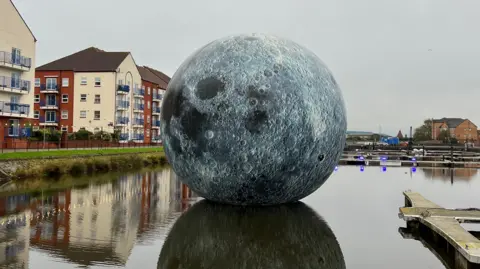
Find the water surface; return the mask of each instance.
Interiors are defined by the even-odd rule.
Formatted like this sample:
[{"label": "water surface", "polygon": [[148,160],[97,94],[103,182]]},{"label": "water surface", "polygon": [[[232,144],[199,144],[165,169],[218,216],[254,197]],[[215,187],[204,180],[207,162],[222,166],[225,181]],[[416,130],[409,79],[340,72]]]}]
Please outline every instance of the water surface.
[{"label": "water surface", "polygon": [[117,181],[45,194],[5,196],[0,199],[0,268],[158,268],[198,268],[225,268],[231,262],[230,268],[261,268],[261,264],[269,263],[264,268],[292,268],[292,264],[307,268],[444,268],[440,260],[418,241],[402,238],[398,229],[405,226],[404,221],[398,218],[398,208],[404,205],[403,191],[409,189],[419,192],[432,201],[446,207],[480,207],[480,177],[475,169],[424,169],[367,167],[341,166],[320,189],[297,204],[259,209],[245,209],[211,204],[204,201],[196,203],[189,190],[179,182],[171,170],[135,173],[119,177]]}]

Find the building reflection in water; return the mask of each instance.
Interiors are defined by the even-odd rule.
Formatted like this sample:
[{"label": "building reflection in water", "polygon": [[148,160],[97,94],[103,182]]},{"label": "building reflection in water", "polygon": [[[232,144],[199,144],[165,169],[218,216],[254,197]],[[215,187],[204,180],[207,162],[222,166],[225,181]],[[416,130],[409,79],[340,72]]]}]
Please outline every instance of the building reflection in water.
[{"label": "building reflection in water", "polygon": [[115,182],[98,185],[91,185],[82,189],[71,189],[49,195],[39,195],[35,197],[20,195],[0,198],[0,267],[13,268],[28,268],[29,247],[46,251],[53,256],[80,265],[86,266],[97,264],[123,266],[127,261],[134,244],[143,244],[153,237],[148,234],[167,233],[168,229],[181,212],[183,201],[189,200],[193,195],[189,189],[177,180],[173,172],[169,168],[161,171],[122,176]]},{"label": "building reflection in water", "polygon": [[421,168],[427,179],[441,180],[446,181],[451,181],[452,185],[454,180],[458,180],[465,181],[469,181],[478,174],[478,168]]},{"label": "building reflection in water", "polygon": [[269,266],[277,268],[326,268],[330,269],[339,268],[346,268],[344,258],[339,243],[327,223],[310,208],[303,203],[266,207],[238,207],[211,203],[204,200],[195,204],[175,222],[162,248],[157,267],[162,269],[195,268],[223,269],[228,268],[265,268]]}]

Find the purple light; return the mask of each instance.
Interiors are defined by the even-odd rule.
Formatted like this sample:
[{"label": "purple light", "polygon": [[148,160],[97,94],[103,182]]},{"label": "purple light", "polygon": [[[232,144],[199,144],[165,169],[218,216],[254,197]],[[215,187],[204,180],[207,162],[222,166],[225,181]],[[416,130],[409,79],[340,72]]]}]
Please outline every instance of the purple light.
[{"label": "purple light", "polygon": [[362,173],[365,169],[365,167],[364,166],[360,166],[360,170]]},{"label": "purple light", "polygon": [[415,157],[411,157],[413,158],[410,160],[415,162],[416,160],[416,158]]},{"label": "purple light", "polygon": [[415,168],[417,167],[412,167],[411,170],[414,174],[415,173],[417,169]]},{"label": "purple light", "polygon": [[364,158],[365,157],[361,156],[360,155],[359,160],[364,160]]},{"label": "purple light", "polygon": [[338,171],[338,166],[335,166],[335,167],[334,171]]},{"label": "purple light", "polygon": [[383,156],[381,158],[382,162],[383,161],[387,160],[387,157]]},{"label": "purple light", "polygon": [[382,166],[382,172],[386,172],[387,168],[386,166]]}]

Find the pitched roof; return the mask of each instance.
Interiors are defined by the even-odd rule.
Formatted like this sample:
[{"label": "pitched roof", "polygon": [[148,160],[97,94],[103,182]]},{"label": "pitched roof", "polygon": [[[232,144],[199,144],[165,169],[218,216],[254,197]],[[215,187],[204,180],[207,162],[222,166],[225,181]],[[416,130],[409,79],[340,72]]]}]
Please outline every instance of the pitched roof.
[{"label": "pitched roof", "polygon": [[398,132],[396,137],[400,138],[401,139],[404,137],[400,129],[399,132]]},{"label": "pitched roof", "polygon": [[165,84],[163,80],[161,79],[147,68],[141,66],[137,66],[137,68],[140,74],[142,80],[148,81],[160,85],[158,86],[163,85]]},{"label": "pitched roof", "polygon": [[13,1],[10,0],[11,3],[14,8],[20,17],[27,28],[31,34],[34,39],[35,43],[37,40],[35,36],[26,22],[18,10],[13,2]]},{"label": "pitched roof", "polygon": [[155,69],[151,68],[147,66],[143,66],[150,71],[158,77],[163,81],[163,84],[159,84],[159,86],[163,89],[167,89],[168,84],[171,78],[162,72]]},{"label": "pitched roof", "polygon": [[91,47],[75,53],[51,62],[36,68],[37,71],[57,71],[68,70],[78,72],[115,72],[119,66],[130,53],[128,52],[107,52],[94,47]]},{"label": "pitched roof", "polygon": [[434,119],[433,122],[436,123],[441,123],[445,122],[447,124],[448,128],[455,128],[463,122],[465,121],[465,119],[459,118],[444,118],[446,117],[439,119]]}]

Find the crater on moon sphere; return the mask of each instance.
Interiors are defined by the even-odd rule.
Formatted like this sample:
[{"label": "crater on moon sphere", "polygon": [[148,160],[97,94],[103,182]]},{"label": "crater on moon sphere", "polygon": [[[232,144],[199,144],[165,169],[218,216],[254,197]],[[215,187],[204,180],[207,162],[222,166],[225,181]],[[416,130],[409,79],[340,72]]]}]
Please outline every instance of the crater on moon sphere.
[{"label": "crater on moon sphere", "polygon": [[175,173],[197,194],[211,201],[239,205],[270,205],[297,201],[317,190],[330,176],[339,160],[345,143],[346,121],[346,111],[340,88],[329,69],[313,52],[290,40],[268,35],[256,34],[225,37],[209,43],[188,57],[175,73],[168,86],[162,106],[161,123],[161,133],[166,155]]}]

